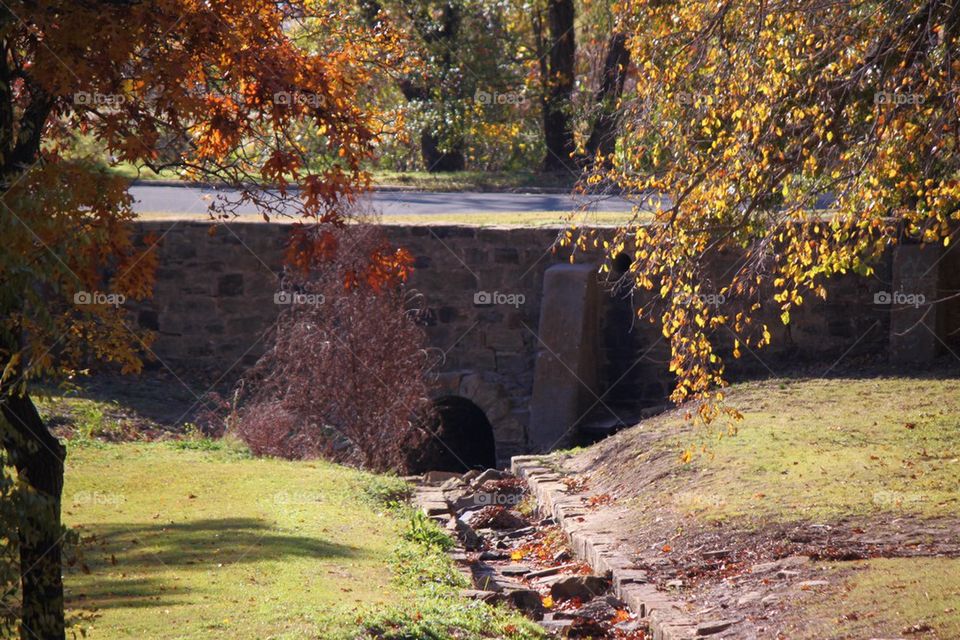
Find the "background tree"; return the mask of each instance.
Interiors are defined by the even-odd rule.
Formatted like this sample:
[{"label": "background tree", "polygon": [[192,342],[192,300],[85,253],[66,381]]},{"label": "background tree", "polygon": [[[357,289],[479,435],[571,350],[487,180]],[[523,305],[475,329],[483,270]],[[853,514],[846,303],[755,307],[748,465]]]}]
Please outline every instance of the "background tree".
[{"label": "background tree", "polygon": [[586,164],[596,161],[603,165],[608,163],[615,152],[622,110],[621,104],[630,65],[630,55],[626,45],[627,39],[625,33],[615,32],[608,38],[598,85],[593,97],[594,110],[590,132],[585,144],[584,153]]},{"label": "background tree", "polygon": [[[283,206],[318,227],[340,227],[346,221],[343,206],[368,179],[362,168],[380,123],[355,97],[376,70],[371,60],[385,65],[398,58],[395,39],[385,31],[367,32],[361,24],[344,20],[323,3],[250,0],[123,2],[92,0],[84,1],[6,2],[0,10],[0,229],[5,244],[0,259],[0,405],[3,416],[3,446],[31,507],[21,510],[16,525],[21,573],[22,638],[64,638],[60,510],[65,449],[44,424],[30,399],[31,382],[71,375],[90,357],[115,363],[124,371],[136,371],[149,337],[129,327],[121,301],[150,295],[157,238],[135,239],[129,224],[133,217],[126,182],[101,171],[94,159],[66,155],[73,131],[83,131],[101,143],[116,160],[160,169],[166,166],[180,167],[188,176],[225,182],[242,187],[241,200],[215,202],[215,215],[228,215],[241,202],[253,202],[267,217]],[[306,51],[288,35],[296,22],[322,29],[328,39],[316,51]],[[321,155],[311,161],[295,133],[307,124],[319,133]],[[304,261],[327,250],[319,234],[298,242],[292,257]],[[281,187],[277,192],[250,186],[254,175]],[[286,187],[294,181],[300,188],[292,198]]]},{"label": "background tree", "polygon": [[[465,169],[464,141],[458,125],[462,119],[462,103],[466,95],[459,54],[464,50],[464,4],[458,1],[426,2],[403,0],[394,7],[406,23],[410,33],[416,37],[424,59],[422,64],[398,80],[400,89],[406,101],[419,105],[425,112],[426,120],[420,126],[419,141],[424,166],[428,172],[458,171]],[[378,1],[363,0],[362,9],[368,20],[374,22],[382,17],[383,8]]]},{"label": "background tree", "polygon": [[612,2],[583,3],[549,0],[447,1],[389,0],[360,0],[359,11],[370,26],[389,24],[406,34],[420,58],[396,78],[396,98],[379,86],[373,90],[382,107],[393,104],[421,152],[415,163],[410,162],[410,142],[403,134],[381,146],[377,163],[381,168],[404,169],[419,165],[430,171],[457,170],[543,170],[562,173],[573,182],[583,168],[614,152],[621,102],[630,66],[625,36],[616,30]]},{"label": "background tree", "polygon": [[[869,275],[882,251],[904,238],[947,245],[956,231],[960,197],[957,112],[960,3],[952,1],[780,2],[741,0],[674,2],[626,2],[622,25],[637,74],[637,99],[627,118],[621,152],[605,175],[655,208],[653,223],[624,227],[606,249],[611,258],[625,251],[634,258],[627,277],[636,288],[658,292],[664,334],[670,341],[678,384],[673,396],[678,401],[693,398],[722,399],[723,361],[718,345],[733,333],[732,355],[737,356],[743,344],[762,345],[770,341],[770,331],[757,318],[772,311],[788,324],[792,310],[809,295],[826,296],[825,279],[849,271]],[[728,250],[744,256],[721,282],[704,279],[705,266]],[[722,293],[728,300],[721,308],[705,303],[703,293]],[[714,418],[718,404],[702,403],[702,417]],[[830,202],[830,216],[815,210],[821,202]],[[589,236],[567,236],[585,245]]]},{"label": "background tree", "polygon": [[[575,64],[576,54],[575,6],[574,0],[547,0],[546,15],[546,43],[540,47],[545,50],[540,59],[541,75],[544,86],[542,101],[544,135],[546,150],[543,163],[544,171],[568,170],[574,163],[575,144],[572,123],[572,102],[576,78]],[[537,13],[539,31],[543,29]]]},{"label": "background tree", "polygon": [[[618,28],[620,24],[615,15],[615,4],[607,2],[576,3],[571,0],[539,0],[533,4],[531,15],[531,31],[536,53],[542,100],[542,123],[545,148],[542,164],[544,171],[571,171],[577,174],[600,157],[603,161],[614,152],[618,133],[622,98],[627,80],[630,58],[625,35]],[[590,84],[597,86],[591,91]]]},{"label": "background tree", "polygon": [[[460,171],[466,168],[469,160],[478,160],[471,152],[471,142],[479,133],[476,123],[484,120],[483,115],[495,112],[483,108],[496,106],[497,96],[508,96],[512,106],[522,97],[523,69],[517,62],[517,39],[511,28],[517,8],[508,0],[497,2],[466,0],[361,0],[359,4],[361,13],[369,25],[392,23],[412,40],[412,49],[419,54],[419,64],[412,65],[397,78],[397,85],[404,99],[409,128],[418,142],[423,169],[432,172]],[[485,159],[481,157],[478,163],[481,167]],[[524,113],[516,109],[515,116]]]}]

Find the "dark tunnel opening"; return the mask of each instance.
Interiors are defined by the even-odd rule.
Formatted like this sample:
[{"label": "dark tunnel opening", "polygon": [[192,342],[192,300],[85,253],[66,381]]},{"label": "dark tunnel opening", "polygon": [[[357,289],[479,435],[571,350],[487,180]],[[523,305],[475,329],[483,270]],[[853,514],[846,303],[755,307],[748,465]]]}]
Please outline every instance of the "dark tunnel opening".
[{"label": "dark tunnel opening", "polygon": [[432,470],[441,471],[463,472],[476,468],[491,468],[496,466],[495,444],[492,426],[481,409],[468,399],[458,396],[444,396],[434,401],[434,419],[428,427],[433,436],[427,441],[416,455],[413,470],[418,473]]}]

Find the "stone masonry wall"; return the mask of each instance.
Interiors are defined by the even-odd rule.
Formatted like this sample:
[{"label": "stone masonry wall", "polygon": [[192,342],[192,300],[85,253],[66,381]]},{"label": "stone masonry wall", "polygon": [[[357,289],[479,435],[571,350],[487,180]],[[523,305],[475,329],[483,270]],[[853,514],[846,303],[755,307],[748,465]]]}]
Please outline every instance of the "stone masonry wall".
[{"label": "stone masonry wall", "polygon": [[[527,451],[529,412],[536,354],[545,348],[538,335],[544,271],[568,257],[549,251],[557,232],[549,229],[491,229],[457,226],[389,226],[385,229],[390,240],[409,249],[417,261],[410,286],[424,296],[425,322],[430,345],[443,353],[437,395],[459,395],[471,400],[484,411],[494,430],[499,461]],[[265,349],[263,334],[281,308],[274,304],[288,224],[232,223],[212,231],[206,222],[141,222],[142,231],[159,234],[159,266],[154,299],[134,309],[140,324],[158,333],[152,349],[158,360],[151,366],[205,372],[208,379],[233,378],[254,362]],[[874,304],[875,293],[894,290],[892,258],[888,257],[872,279],[849,276],[832,282],[829,301],[808,300],[786,328],[778,321],[779,312],[768,302],[767,321],[774,336],[774,347],[756,354],[744,349],[744,358],[729,365],[732,374],[779,374],[802,363],[822,363],[825,370],[839,358],[887,358],[890,339],[890,307]],[[626,401],[648,406],[662,404],[674,382],[668,370],[669,352],[658,325],[632,320],[633,301],[602,297],[600,316],[598,395],[610,404]]]}]

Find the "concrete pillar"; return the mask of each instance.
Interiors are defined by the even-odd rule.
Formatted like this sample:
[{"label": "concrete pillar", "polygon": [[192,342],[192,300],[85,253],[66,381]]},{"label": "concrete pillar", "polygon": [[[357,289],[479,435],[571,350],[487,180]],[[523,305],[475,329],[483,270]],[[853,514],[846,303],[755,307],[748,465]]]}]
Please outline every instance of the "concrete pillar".
[{"label": "concrete pillar", "polygon": [[936,357],[940,344],[936,336],[937,323],[936,319],[937,309],[930,306],[937,299],[940,261],[942,254],[940,245],[903,244],[895,248],[893,259],[893,274],[892,291],[887,295],[891,313],[890,328],[890,359],[892,363],[909,365],[928,363]]},{"label": "concrete pillar", "polygon": [[596,399],[598,380],[598,332],[599,320],[598,289],[595,265],[574,265],[563,264],[553,266],[545,271],[535,358],[533,392],[530,405],[530,421],[528,431],[528,441],[531,451],[544,452],[567,444],[574,433],[577,421]]}]

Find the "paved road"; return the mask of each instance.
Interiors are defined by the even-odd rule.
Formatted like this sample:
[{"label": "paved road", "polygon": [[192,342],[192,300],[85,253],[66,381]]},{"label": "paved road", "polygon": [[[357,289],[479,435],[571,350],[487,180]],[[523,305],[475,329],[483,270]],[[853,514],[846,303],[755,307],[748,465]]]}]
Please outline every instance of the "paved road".
[{"label": "paved road", "polygon": [[[620,198],[592,198],[588,200],[566,194],[463,193],[391,191],[377,191],[369,196],[370,202],[384,215],[445,215],[461,213],[555,211],[560,212],[570,211],[582,205],[597,211],[630,211],[630,203]],[[136,201],[133,209],[140,213],[204,214],[211,200],[220,195],[235,196],[235,192],[190,186],[167,186],[138,184],[132,187],[131,192]],[[238,212],[242,214],[256,214],[254,208],[248,204]]]}]

